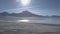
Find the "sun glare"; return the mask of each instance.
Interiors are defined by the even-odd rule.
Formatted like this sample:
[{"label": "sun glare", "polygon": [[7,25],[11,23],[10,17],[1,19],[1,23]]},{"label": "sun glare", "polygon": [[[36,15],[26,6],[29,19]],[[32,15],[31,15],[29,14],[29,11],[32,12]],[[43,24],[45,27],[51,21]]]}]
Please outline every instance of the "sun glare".
[{"label": "sun glare", "polygon": [[29,22],[29,20],[18,20],[18,22]]},{"label": "sun glare", "polygon": [[21,0],[21,4],[24,6],[30,5],[29,4],[31,0]]}]

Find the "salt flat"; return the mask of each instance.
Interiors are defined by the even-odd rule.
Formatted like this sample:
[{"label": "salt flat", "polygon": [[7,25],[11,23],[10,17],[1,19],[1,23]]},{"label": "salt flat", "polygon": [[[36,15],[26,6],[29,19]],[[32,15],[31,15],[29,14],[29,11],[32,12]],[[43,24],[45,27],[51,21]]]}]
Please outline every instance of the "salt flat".
[{"label": "salt flat", "polygon": [[[58,25],[53,25],[49,24],[51,25],[47,24],[49,25],[37,23],[1,23],[0,26],[0,30],[9,29],[20,29],[32,31],[37,32],[56,32],[60,31],[60,25],[56,26]],[[1,29],[2,28],[4,29]]]}]

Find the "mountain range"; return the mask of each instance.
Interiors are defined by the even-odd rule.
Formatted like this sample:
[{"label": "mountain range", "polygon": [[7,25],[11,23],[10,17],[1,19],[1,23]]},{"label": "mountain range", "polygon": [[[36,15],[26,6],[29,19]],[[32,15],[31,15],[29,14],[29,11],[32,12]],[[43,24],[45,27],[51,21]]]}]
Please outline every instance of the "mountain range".
[{"label": "mountain range", "polygon": [[[49,17],[47,16],[37,15],[29,11],[23,11],[20,13],[11,13],[11,14],[7,12],[4,12],[0,13],[0,16],[9,16],[20,17]],[[60,17],[60,16],[54,15],[51,17]]]},{"label": "mountain range", "polygon": [[20,13],[14,13],[8,14],[10,13],[4,12],[0,13],[0,16],[11,16],[22,17],[43,17],[41,15],[37,15],[32,13],[28,11],[24,11]]}]

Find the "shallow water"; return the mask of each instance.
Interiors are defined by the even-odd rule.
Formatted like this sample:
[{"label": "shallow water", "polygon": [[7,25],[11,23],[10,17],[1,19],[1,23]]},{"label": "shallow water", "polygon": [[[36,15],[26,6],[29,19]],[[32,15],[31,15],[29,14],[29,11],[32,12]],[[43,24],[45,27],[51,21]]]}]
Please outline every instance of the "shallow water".
[{"label": "shallow water", "polygon": [[12,18],[7,17],[5,18],[0,18],[0,22],[18,22],[18,20],[25,20],[23,19],[29,20],[29,23],[43,23],[54,24],[60,24],[60,18],[51,18],[50,16],[50,18],[38,17],[10,17]]}]

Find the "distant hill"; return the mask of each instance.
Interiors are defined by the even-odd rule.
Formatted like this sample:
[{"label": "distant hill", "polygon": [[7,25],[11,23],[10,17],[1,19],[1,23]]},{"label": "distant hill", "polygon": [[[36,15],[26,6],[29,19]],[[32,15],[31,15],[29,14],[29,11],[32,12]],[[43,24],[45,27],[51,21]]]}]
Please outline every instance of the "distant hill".
[{"label": "distant hill", "polygon": [[56,15],[54,15],[50,17],[60,18],[60,16]]},{"label": "distant hill", "polygon": [[18,16],[23,17],[40,17],[40,16],[32,13],[28,11],[24,11],[20,13],[19,12]]}]

